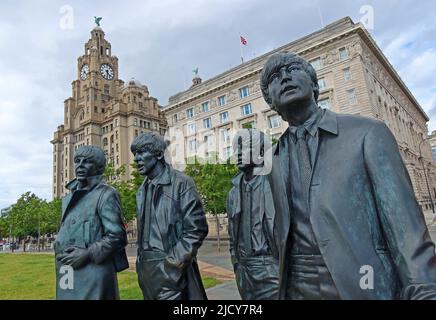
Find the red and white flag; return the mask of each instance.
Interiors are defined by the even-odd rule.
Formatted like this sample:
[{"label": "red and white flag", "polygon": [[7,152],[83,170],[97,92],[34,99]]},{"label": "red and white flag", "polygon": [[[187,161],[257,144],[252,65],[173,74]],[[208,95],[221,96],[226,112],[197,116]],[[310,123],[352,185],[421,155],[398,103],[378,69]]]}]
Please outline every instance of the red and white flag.
[{"label": "red and white flag", "polygon": [[247,41],[244,37],[240,36],[240,40],[243,45],[247,45]]}]

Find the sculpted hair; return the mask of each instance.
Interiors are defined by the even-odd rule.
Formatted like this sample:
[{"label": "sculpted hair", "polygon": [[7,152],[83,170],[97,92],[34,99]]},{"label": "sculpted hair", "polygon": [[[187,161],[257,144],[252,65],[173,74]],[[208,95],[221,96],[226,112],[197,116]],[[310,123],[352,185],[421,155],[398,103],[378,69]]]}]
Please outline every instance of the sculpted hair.
[{"label": "sculpted hair", "polygon": [[89,158],[96,162],[97,165],[99,169],[98,174],[102,174],[106,165],[106,159],[105,155],[103,151],[100,147],[96,146],[82,146],[77,149],[74,153],[74,160],[78,157],[82,157]]},{"label": "sculpted hair", "polygon": [[316,102],[318,101],[319,91],[317,75],[315,70],[310,63],[309,63],[303,58],[295,53],[291,52],[280,52],[273,55],[269,58],[265,64],[261,74],[260,81],[260,85],[263,96],[265,100],[268,104],[273,110],[277,111],[273,105],[270,97],[268,88],[269,80],[270,76],[284,66],[293,63],[300,64],[302,68],[310,77],[314,85],[314,98]]},{"label": "sculpted hair", "polygon": [[163,137],[158,134],[154,132],[148,132],[141,134],[135,138],[131,145],[130,149],[133,154],[140,150],[146,150],[154,155],[158,156],[164,154],[166,149],[169,144]]}]

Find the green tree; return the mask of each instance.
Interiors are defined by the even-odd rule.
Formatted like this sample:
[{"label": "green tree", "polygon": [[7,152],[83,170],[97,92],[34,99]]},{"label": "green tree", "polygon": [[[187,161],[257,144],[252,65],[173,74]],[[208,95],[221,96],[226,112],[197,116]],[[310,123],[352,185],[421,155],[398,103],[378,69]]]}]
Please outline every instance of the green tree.
[{"label": "green tree", "polygon": [[133,178],[127,181],[123,179],[125,176],[126,170],[125,165],[115,169],[112,164],[106,166],[104,176],[108,183],[117,190],[120,196],[123,213],[125,222],[129,222],[133,220],[136,216],[136,192],[139,186],[142,182],[139,174],[136,169],[136,166],[132,164],[133,169],[132,174]]},{"label": "green tree", "polygon": [[226,201],[227,195],[232,186],[231,181],[238,171],[237,167],[228,160],[224,163],[217,163],[211,159],[202,159],[197,157],[190,160],[184,172],[192,178],[201,197],[205,211],[215,216],[217,225],[218,248],[220,248],[220,237],[219,214],[226,213]]},{"label": "green tree", "polygon": [[9,232],[10,228],[9,219],[8,217],[2,217],[4,218],[0,218],[0,239],[9,237]]},{"label": "green tree", "polygon": [[12,207],[8,218],[12,228],[12,235],[20,240],[27,238],[29,236],[37,237],[40,233],[40,225],[41,217],[44,213],[44,200],[40,199],[34,194],[30,192],[26,192],[26,193],[22,195]]}]

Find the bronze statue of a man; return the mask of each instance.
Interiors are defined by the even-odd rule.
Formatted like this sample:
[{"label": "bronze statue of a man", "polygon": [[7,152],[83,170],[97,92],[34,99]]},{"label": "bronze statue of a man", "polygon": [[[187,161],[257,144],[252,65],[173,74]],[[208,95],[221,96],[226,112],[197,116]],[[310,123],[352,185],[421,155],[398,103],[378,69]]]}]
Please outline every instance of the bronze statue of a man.
[{"label": "bronze statue of a man", "polygon": [[71,191],[62,200],[62,215],[61,226],[55,242],[56,266],[56,299],[61,300],[86,300],[119,299],[119,293],[116,273],[128,268],[128,263],[125,248],[127,241],[127,237],[123,221],[119,195],[116,190],[105,183],[102,176],[106,163],[105,156],[101,148],[94,146],[86,146],[78,148],[74,154],[74,163],[76,178],[67,184],[67,188]]},{"label": "bronze statue of a man", "polygon": [[245,129],[238,132],[234,140],[233,147],[237,160],[237,166],[241,172],[232,180],[233,186],[227,197],[227,209],[229,225],[230,253],[236,277],[236,281],[242,300],[273,300],[278,298],[278,283],[279,283],[277,254],[274,248],[273,230],[275,211],[270,185],[265,175],[258,174],[255,169],[264,165],[264,158],[267,142],[263,132],[253,129]]},{"label": "bronze statue of a man", "polygon": [[319,91],[316,72],[308,62],[294,53],[281,52],[271,56],[266,63],[261,74],[261,90],[266,101],[290,126],[280,138],[275,150],[270,180],[276,209],[275,236],[279,248],[280,276],[279,299],[436,299],[436,264],[435,247],[429,236],[422,212],[416,200],[408,173],[402,160],[395,138],[385,124],[378,120],[359,116],[336,113],[317,107]]},{"label": "bronze statue of a man", "polygon": [[133,142],[131,148],[139,173],[146,178],[137,193],[137,205],[138,249],[136,269],[138,276],[138,281],[145,300],[200,300],[207,299],[196,260],[197,251],[208,232],[208,227],[201,201],[192,179],[171,167],[165,162],[164,155],[167,144],[161,135],[151,132],[139,135]]}]

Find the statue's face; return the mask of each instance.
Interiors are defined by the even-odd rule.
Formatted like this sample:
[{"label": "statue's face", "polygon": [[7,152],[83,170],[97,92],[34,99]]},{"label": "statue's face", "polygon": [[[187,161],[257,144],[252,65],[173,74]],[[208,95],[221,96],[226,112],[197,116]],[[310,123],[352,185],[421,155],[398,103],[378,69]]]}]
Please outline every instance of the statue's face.
[{"label": "statue's face", "polygon": [[285,119],[289,119],[289,115],[293,114],[299,106],[299,101],[306,101],[312,99],[313,95],[313,83],[309,75],[302,67],[300,63],[293,63],[282,66],[278,71],[272,73],[268,78],[268,89],[272,104],[283,117]]},{"label": "statue's face", "polygon": [[137,150],[135,153],[134,160],[137,165],[138,171],[142,176],[146,176],[155,166],[158,160],[156,156],[147,150],[141,149],[143,150]]},{"label": "statue's face", "polygon": [[92,157],[78,156],[74,158],[75,170],[76,177],[79,182],[84,181],[89,177],[94,176],[99,174],[99,169],[98,165]]}]

